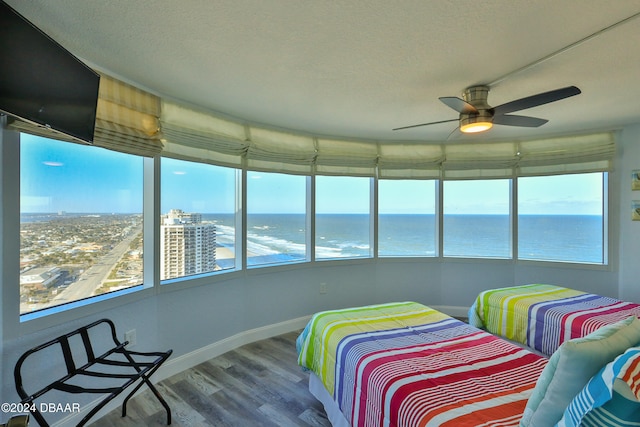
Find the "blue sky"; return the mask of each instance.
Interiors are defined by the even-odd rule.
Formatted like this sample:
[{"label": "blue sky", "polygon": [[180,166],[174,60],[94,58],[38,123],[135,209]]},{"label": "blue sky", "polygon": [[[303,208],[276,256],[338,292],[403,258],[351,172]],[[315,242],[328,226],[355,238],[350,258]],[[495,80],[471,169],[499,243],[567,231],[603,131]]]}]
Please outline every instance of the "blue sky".
[{"label": "blue sky", "polygon": [[[78,212],[129,213],[142,211],[142,158],[81,145],[48,140],[23,134],[21,148],[21,212]],[[168,159],[161,161],[161,212],[176,208],[189,212],[214,213],[233,213],[237,204],[233,190],[237,177],[233,169]],[[521,214],[601,214],[601,174],[550,177],[520,178],[519,183],[519,209]],[[248,213],[302,213],[305,209],[306,177],[270,173],[248,172]],[[485,180],[481,181],[445,181],[444,186],[445,213],[468,213],[507,214],[509,210],[509,180]],[[367,213],[369,209],[369,178],[318,177],[316,181],[316,208],[318,213]],[[381,181],[379,187],[380,213],[434,213],[435,186],[433,181]]]},{"label": "blue sky", "polygon": [[75,212],[133,213],[142,211],[142,183],[140,178],[142,169],[142,159],[129,157],[112,151],[76,144],[60,142],[22,134],[21,153],[21,212],[56,212],[60,211]]},{"label": "blue sky", "polygon": [[165,213],[172,209],[181,209],[186,212],[213,213],[235,213],[236,202],[234,189],[236,184],[236,171],[230,168],[211,167],[210,165],[188,162],[164,158],[161,162],[161,211]]}]

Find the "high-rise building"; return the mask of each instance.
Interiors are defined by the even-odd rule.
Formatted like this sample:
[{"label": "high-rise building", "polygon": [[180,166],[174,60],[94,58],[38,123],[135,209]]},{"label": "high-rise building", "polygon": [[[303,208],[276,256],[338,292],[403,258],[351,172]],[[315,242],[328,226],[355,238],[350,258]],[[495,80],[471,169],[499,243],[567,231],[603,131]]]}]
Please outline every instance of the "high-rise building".
[{"label": "high-rise building", "polygon": [[202,215],[198,213],[186,213],[178,209],[172,209],[163,219],[161,227],[161,245],[160,276],[161,280],[204,273],[213,271],[216,266],[216,225],[202,223]]}]

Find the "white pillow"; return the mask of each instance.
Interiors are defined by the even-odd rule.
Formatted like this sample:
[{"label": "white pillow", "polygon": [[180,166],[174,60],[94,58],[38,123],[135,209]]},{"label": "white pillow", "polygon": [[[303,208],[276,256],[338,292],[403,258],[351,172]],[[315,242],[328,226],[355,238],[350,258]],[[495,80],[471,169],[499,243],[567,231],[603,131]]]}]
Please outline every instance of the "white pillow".
[{"label": "white pillow", "polygon": [[629,348],[640,344],[640,320],[635,317],[630,317],[616,323],[605,326],[584,337],[570,340],[562,344],[552,356],[543,371],[530,398],[527,403],[520,425],[524,427],[542,427],[553,426],[562,418],[564,411],[572,400],[601,368]]}]

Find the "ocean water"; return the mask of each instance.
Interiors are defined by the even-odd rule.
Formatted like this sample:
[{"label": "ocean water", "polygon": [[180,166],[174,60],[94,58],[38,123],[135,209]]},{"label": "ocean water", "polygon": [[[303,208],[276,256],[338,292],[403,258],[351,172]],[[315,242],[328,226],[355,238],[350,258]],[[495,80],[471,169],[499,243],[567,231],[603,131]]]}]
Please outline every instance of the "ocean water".
[{"label": "ocean water", "polygon": [[519,217],[518,251],[520,259],[539,259],[602,264],[604,260],[604,251],[603,242],[604,238],[603,221],[601,216],[591,215],[528,215]]},{"label": "ocean water", "polygon": [[[592,263],[603,264],[603,224],[601,215],[520,215],[518,219],[518,259]],[[445,215],[443,226],[443,256],[455,257],[511,258],[512,254],[509,217],[505,215]],[[306,223],[304,214],[248,214],[247,232],[248,264],[253,265],[299,261],[305,260]],[[436,231],[436,219],[434,215],[418,215],[384,214],[379,217],[378,244],[379,257],[392,257],[434,256],[437,252]],[[315,243],[317,259],[368,257],[372,255],[369,216],[363,215],[318,214],[316,218],[316,236]],[[203,221],[216,223],[218,227],[217,239],[220,244],[234,251],[234,214],[203,214]],[[66,214],[23,214],[20,219],[23,223],[51,221],[55,219],[84,217],[88,214]],[[233,259],[221,259],[219,263],[223,268],[233,268]]]},{"label": "ocean water", "polygon": [[[603,237],[602,220],[601,216],[579,215],[520,215],[518,230],[518,250],[520,259],[597,263],[603,263]],[[443,226],[443,255],[454,257],[510,258],[512,254],[509,217],[505,215],[445,215]],[[304,260],[306,227],[304,214],[273,215],[269,214],[248,215],[247,233],[248,265]],[[392,257],[433,256],[437,253],[436,230],[436,220],[434,215],[379,215],[379,255]],[[371,257],[370,226],[368,216],[355,214],[349,215],[325,214],[316,217],[316,259]],[[218,242],[232,249],[234,224],[232,215],[204,214],[203,220],[215,222],[218,226]]]}]

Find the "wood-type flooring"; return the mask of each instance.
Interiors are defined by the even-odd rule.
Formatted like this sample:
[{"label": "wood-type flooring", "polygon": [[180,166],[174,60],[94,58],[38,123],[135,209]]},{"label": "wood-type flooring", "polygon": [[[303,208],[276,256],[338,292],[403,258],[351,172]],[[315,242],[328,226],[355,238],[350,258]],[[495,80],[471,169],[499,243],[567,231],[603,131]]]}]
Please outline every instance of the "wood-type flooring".
[{"label": "wood-type flooring", "polygon": [[[157,388],[172,409],[172,427],[211,426],[219,427],[272,426],[276,427],[299,426],[331,427],[322,406],[308,391],[308,373],[303,371],[297,364],[295,340],[300,332],[293,332],[246,345],[159,382]],[[146,390],[132,399],[127,406],[127,416],[122,418],[119,407],[89,425],[93,427],[148,426],[166,426],[166,413],[150,391]]]}]

